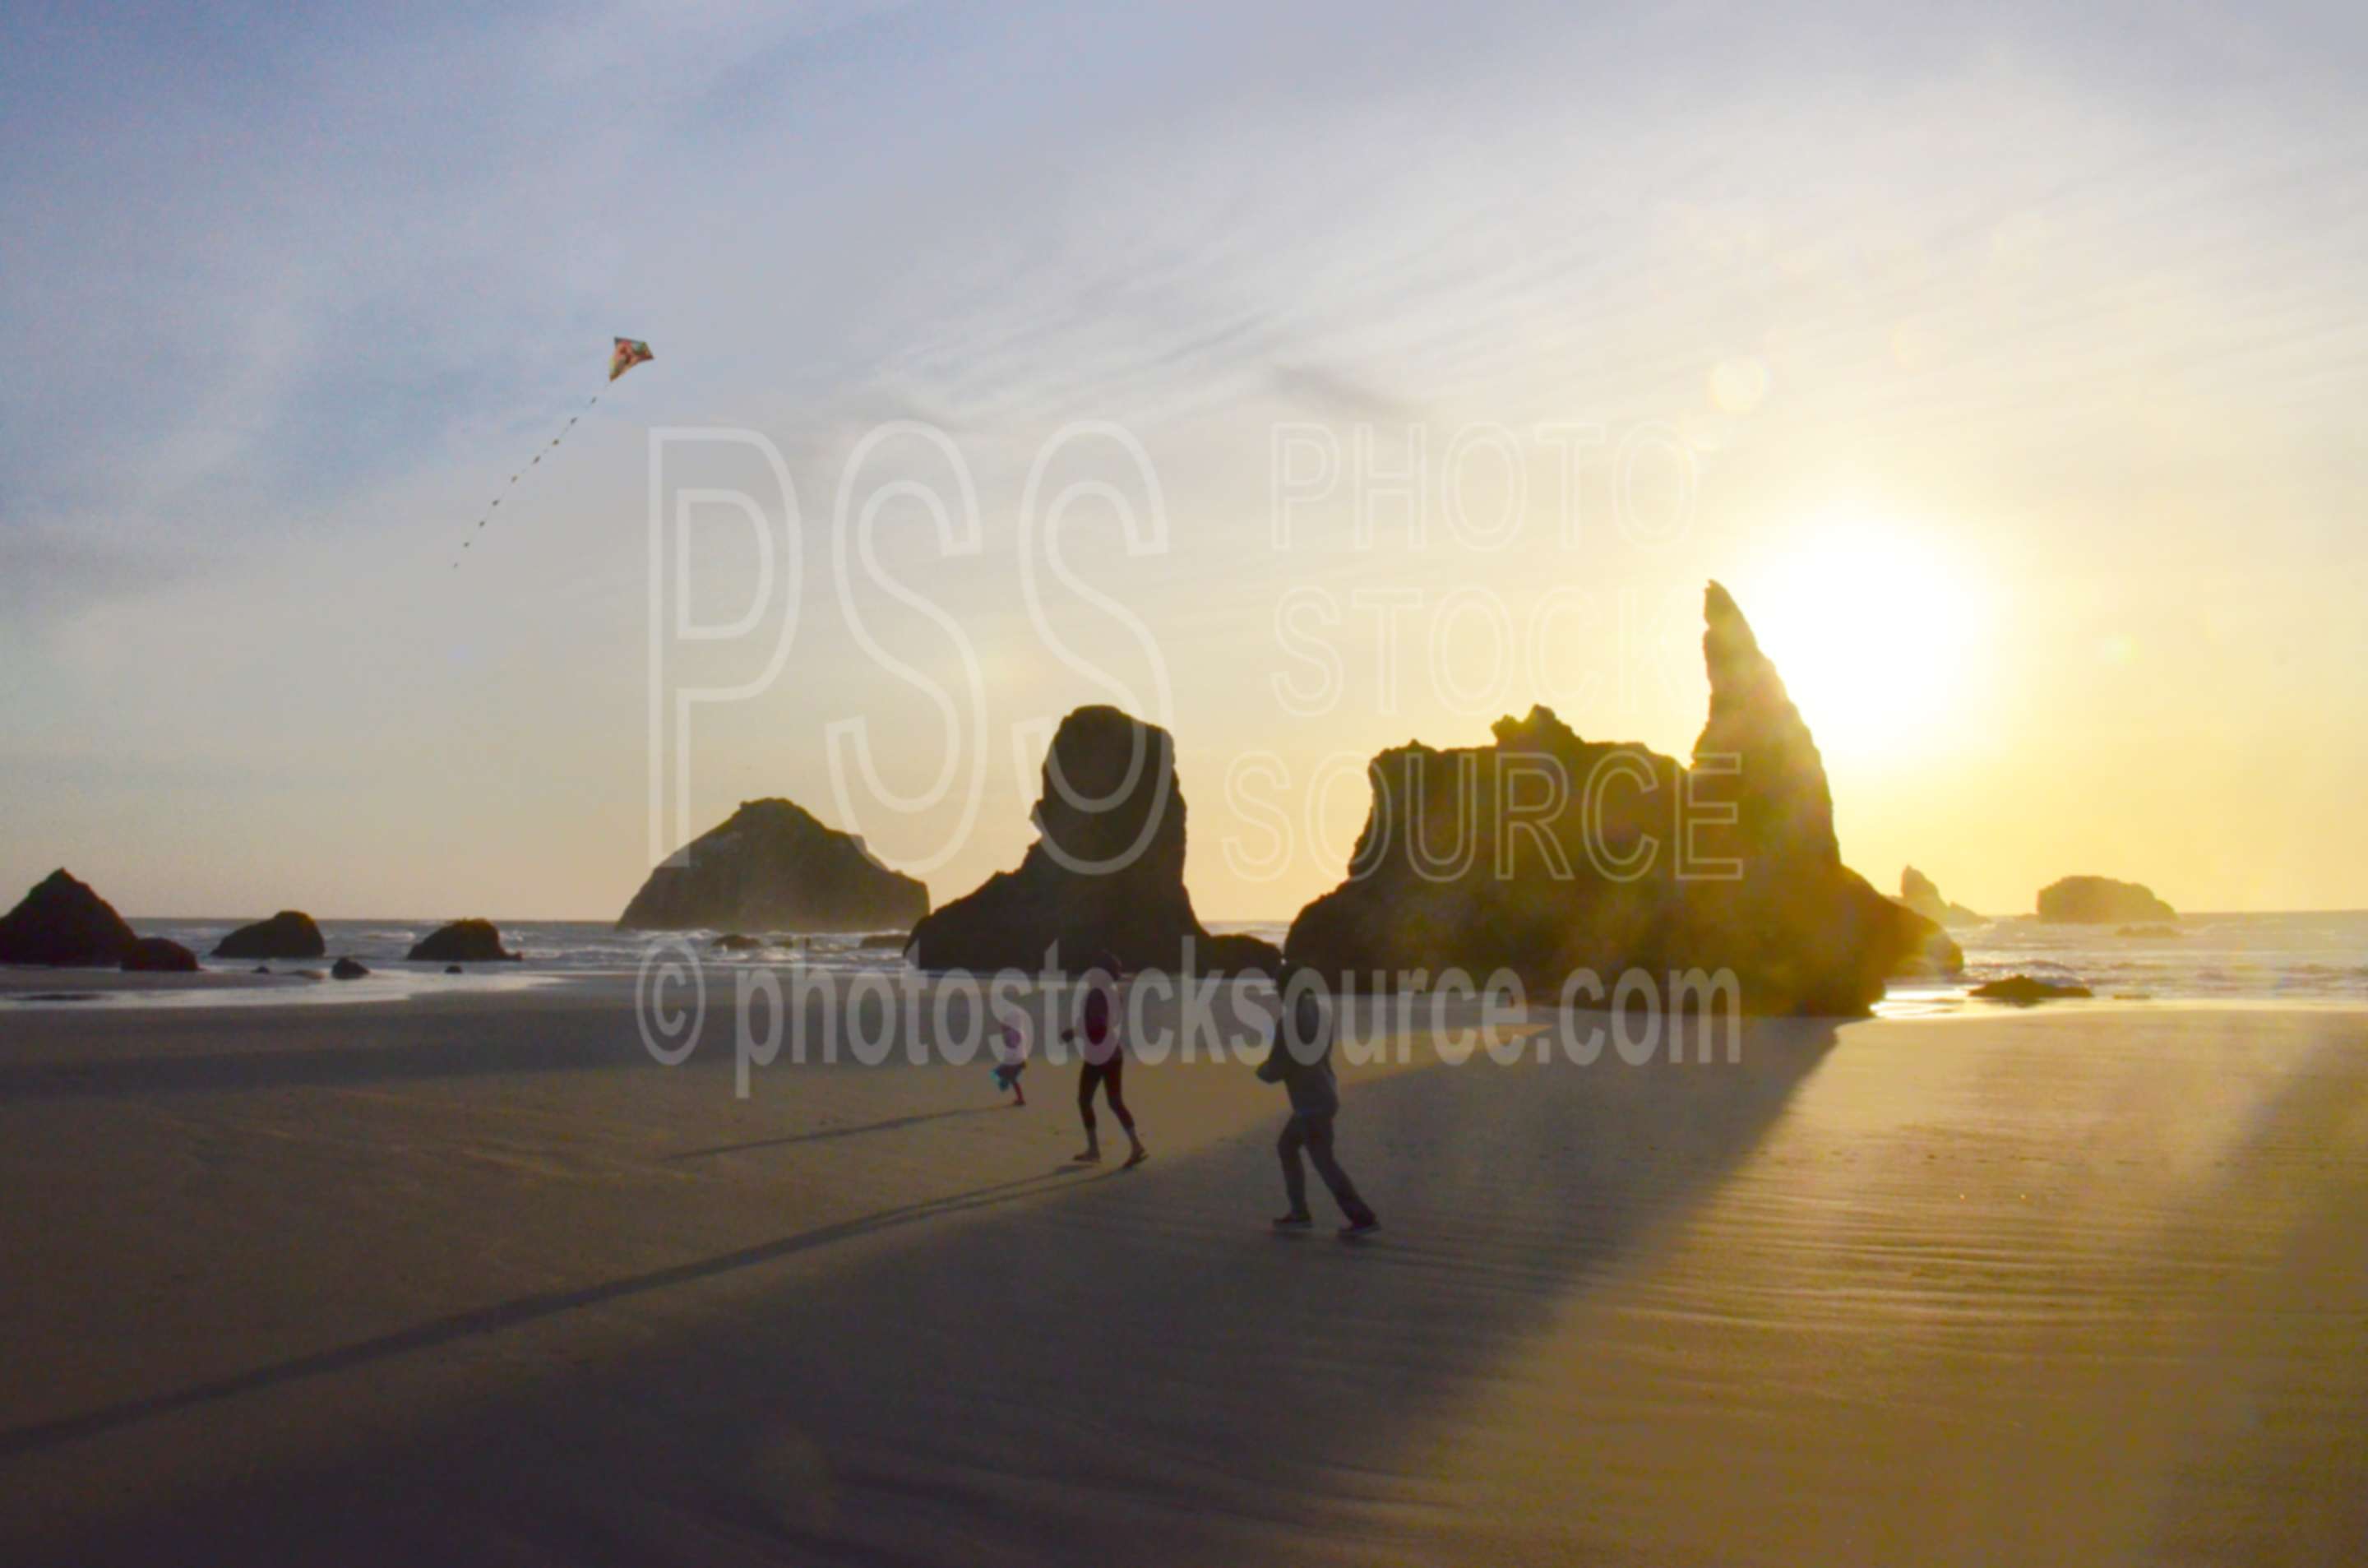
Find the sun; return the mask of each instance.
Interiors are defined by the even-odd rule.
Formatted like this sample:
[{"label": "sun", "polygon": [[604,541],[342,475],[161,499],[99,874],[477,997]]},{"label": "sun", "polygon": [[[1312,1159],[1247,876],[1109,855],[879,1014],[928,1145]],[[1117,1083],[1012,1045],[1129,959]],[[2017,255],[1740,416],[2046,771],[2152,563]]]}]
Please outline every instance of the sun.
[{"label": "sun", "polygon": [[1988,605],[1978,565],[1942,534],[1901,518],[1864,511],[1820,515],[1771,537],[1768,548],[1730,585],[1826,756],[1861,766],[1921,760],[1959,736],[1982,685]]}]

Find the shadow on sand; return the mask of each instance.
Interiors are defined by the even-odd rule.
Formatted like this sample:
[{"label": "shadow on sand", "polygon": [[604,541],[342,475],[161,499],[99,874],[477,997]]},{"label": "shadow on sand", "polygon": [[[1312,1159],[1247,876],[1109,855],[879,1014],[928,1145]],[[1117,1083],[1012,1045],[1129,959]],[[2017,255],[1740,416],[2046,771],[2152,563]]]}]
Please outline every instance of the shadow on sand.
[{"label": "shadow on sand", "polygon": [[[872,1232],[917,1226],[903,1244],[776,1285],[747,1278],[693,1332],[424,1426],[359,1457],[268,1477],[134,1521],[112,1540],[71,1542],[76,1562],[312,1561],[710,1562],[752,1561],[1210,1563],[1271,1557],[1302,1534],[1351,1528],[1359,1505],[1397,1502],[1418,1489],[1424,1444],[1610,1263],[1710,1193],[1749,1155],[1835,1039],[1829,1024],[1755,1025],[1738,1063],[1431,1066],[1353,1085],[1341,1128],[1342,1152],[1388,1229],[1367,1244],[1263,1234],[1279,1199],[1269,1129],[1112,1180],[1008,1183],[577,1291],[534,1297],[140,1403],[6,1434],[15,1452],[321,1375],[365,1375],[374,1363],[655,1291],[742,1272]],[[1157,1077],[1146,1074],[1136,1096],[1155,1119]]]}]

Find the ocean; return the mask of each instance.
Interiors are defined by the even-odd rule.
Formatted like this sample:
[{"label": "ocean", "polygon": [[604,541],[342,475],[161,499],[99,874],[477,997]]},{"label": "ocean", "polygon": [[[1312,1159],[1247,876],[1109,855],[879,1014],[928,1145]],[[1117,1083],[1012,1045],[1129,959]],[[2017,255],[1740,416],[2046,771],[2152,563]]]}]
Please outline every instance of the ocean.
[{"label": "ocean", "polygon": [[[1964,976],[1948,983],[1898,983],[1893,999],[1910,1003],[1956,998],[1981,983],[2018,973],[2085,984],[2100,997],[2368,1002],[2368,911],[2189,915],[2167,934],[2123,934],[2122,927],[2047,926],[2027,918],[1999,920],[1953,932],[1967,958]],[[521,965],[480,966],[472,979],[635,972],[653,937],[648,934],[620,932],[602,921],[498,920],[507,946],[526,955]],[[717,952],[710,931],[682,934],[707,964],[802,964],[848,972],[902,968],[896,949],[861,946],[861,934],[780,937],[772,946],[743,954]],[[331,956],[350,955],[386,977],[441,975],[442,964],[411,964],[403,955],[439,922],[389,918],[321,921]],[[131,922],[142,934],[168,937],[204,955],[239,919],[148,918]],[[1248,932],[1280,943],[1286,927],[1279,922],[1215,922],[1212,930]],[[244,1001],[294,994],[277,989],[240,994]],[[319,966],[275,962],[276,971]],[[251,968],[222,960],[209,968]]]}]

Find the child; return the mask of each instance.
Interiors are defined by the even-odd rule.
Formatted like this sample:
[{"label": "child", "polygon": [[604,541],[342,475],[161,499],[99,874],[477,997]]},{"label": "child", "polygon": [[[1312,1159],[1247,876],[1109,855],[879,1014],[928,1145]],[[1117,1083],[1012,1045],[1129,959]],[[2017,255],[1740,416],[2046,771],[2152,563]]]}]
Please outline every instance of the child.
[{"label": "child", "polygon": [[1333,1124],[1340,1105],[1330,1057],[1332,1032],[1327,1010],[1312,983],[1278,1017],[1271,1049],[1257,1074],[1261,1081],[1284,1084],[1292,1111],[1277,1144],[1290,1210],[1272,1222],[1277,1231],[1300,1231],[1312,1227],[1300,1154],[1304,1148],[1349,1222],[1337,1233],[1344,1240],[1368,1235],[1380,1229],[1377,1220],[1333,1154]]},{"label": "child", "polygon": [[1014,1095],[1014,1108],[1024,1108],[1027,1102],[1019,1080],[1027,1064],[1027,1046],[1024,1037],[1016,1025],[1007,1022],[1001,1026],[1000,1040],[995,1050],[996,1064],[992,1070],[992,1076],[998,1091],[1008,1091]]}]

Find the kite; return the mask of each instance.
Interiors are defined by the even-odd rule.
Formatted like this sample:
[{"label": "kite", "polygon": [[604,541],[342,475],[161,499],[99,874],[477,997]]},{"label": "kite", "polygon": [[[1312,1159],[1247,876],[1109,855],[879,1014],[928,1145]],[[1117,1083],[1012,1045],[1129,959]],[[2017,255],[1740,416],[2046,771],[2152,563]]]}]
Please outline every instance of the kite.
[{"label": "kite", "polygon": [[611,383],[635,366],[652,360],[654,356],[647,344],[638,340],[619,337],[614,339],[609,379]]},{"label": "kite", "polygon": [[[620,336],[613,339],[608,381],[612,383],[635,366],[654,360],[655,356],[646,342]],[[510,475],[505,487],[515,486],[527,472],[540,465],[551,449],[556,449],[583,416],[600,401],[597,392],[578,414],[570,417],[546,448],[538,451],[525,467]],[[499,496],[492,500],[473,527],[482,530],[501,504]],[[469,550],[474,540],[465,538],[461,550]],[[457,571],[461,562],[456,557],[451,565]]]}]

